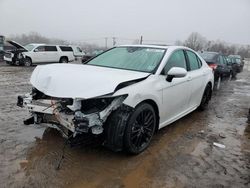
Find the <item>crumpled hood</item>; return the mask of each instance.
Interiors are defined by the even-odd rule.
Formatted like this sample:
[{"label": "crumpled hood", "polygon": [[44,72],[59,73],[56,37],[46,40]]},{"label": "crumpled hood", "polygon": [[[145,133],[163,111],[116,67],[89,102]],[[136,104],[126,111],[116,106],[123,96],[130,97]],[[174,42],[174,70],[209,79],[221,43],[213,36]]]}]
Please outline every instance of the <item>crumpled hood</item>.
[{"label": "crumpled hood", "polygon": [[18,49],[25,50],[23,51],[27,51],[29,50],[25,48],[25,47],[18,43],[14,41],[8,40],[10,41],[5,41],[9,43]]},{"label": "crumpled hood", "polygon": [[117,85],[123,82],[146,77],[149,73],[138,72],[134,71],[123,70],[110,68],[101,67],[89,65],[65,64],[53,64],[47,65],[37,66],[33,72],[30,81],[33,86],[40,91],[49,96],[61,98],[83,98],[85,99],[99,96],[114,92]]}]

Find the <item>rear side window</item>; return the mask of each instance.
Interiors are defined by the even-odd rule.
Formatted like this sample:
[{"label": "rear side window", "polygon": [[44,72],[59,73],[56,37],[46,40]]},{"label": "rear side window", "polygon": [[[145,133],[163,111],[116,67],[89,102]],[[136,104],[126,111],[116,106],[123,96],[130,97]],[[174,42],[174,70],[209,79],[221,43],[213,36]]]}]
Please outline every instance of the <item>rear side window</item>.
[{"label": "rear side window", "polygon": [[190,51],[186,51],[187,53],[187,57],[189,61],[190,70],[193,71],[191,70],[196,70],[200,68],[201,65],[199,61],[198,62],[198,58],[196,54]]},{"label": "rear side window", "polygon": [[45,51],[57,51],[57,50],[56,46],[45,46]]},{"label": "rear side window", "polygon": [[73,53],[73,51],[72,47],[68,46],[59,46],[62,52],[63,51],[72,51]]},{"label": "rear side window", "polygon": [[180,67],[186,69],[186,62],[184,52],[183,50],[179,50],[174,52],[173,53],[168,60],[162,72],[162,74],[167,75],[168,71],[173,67]]}]

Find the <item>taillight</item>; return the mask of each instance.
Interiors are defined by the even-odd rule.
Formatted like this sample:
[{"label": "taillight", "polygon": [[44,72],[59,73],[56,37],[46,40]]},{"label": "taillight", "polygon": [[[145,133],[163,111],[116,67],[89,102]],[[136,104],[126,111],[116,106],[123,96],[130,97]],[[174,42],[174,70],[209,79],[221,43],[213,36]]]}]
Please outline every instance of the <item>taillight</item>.
[{"label": "taillight", "polygon": [[216,64],[209,64],[209,67],[213,69],[214,71],[216,69],[218,65]]}]

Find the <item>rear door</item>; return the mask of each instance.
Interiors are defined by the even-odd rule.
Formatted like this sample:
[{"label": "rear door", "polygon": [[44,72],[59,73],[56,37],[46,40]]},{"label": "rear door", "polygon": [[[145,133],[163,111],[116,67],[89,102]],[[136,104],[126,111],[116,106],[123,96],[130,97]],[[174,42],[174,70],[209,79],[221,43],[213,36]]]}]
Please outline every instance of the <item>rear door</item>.
[{"label": "rear door", "polygon": [[202,66],[202,62],[199,58],[194,52],[187,50],[186,51],[186,56],[188,63],[188,87],[191,88],[191,92],[189,100],[189,108],[191,109],[198,106],[200,104],[201,100],[204,91],[205,85],[204,87],[205,81],[205,71],[203,71]]},{"label": "rear door", "polygon": [[58,52],[56,46],[48,45],[46,45],[45,48],[46,55],[45,59],[46,57],[46,62],[58,62],[58,54],[57,56]]}]

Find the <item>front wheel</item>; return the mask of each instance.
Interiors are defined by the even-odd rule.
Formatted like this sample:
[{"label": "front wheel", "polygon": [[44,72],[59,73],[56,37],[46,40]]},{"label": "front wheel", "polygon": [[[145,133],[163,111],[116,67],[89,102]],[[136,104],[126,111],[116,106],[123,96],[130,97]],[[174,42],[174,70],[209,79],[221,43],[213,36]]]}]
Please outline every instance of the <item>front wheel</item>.
[{"label": "front wheel", "polygon": [[24,63],[25,66],[32,66],[32,62],[30,58],[25,58]]},{"label": "front wheel", "polygon": [[133,154],[138,154],[145,150],[149,145],[155,131],[157,121],[156,120],[156,115],[153,107],[147,103],[143,103],[139,105],[131,115],[125,129],[124,140],[125,150],[130,153]]}]

